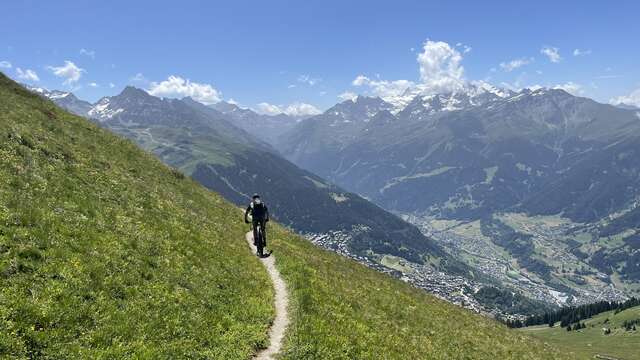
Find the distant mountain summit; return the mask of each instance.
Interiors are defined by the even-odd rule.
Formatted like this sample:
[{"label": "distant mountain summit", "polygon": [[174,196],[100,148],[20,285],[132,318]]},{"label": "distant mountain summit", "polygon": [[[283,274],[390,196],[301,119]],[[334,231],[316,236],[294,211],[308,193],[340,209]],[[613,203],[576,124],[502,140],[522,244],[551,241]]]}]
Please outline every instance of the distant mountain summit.
[{"label": "distant mountain summit", "polygon": [[83,116],[91,109],[92,105],[91,103],[78,99],[73,93],[56,90],[50,90],[40,87],[36,87],[24,84],[22,85],[29,90],[53,101],[65,109],[75,114]]},{"label": "distant mountain summit", "polygon": [[233,124],[241,128],[256,137],[273,145],[279,136],[289,130],[298,122],[305,117],[296,117],[283,114],[270,115],[260,114],[248,108],[242,108],[235,104],[223,101],[208,106],[226,115],[232,120]]},{"label": "distant mountain summit", "polygon": [[621,104],[617,104],[614,106],[621,108],[621,109],[632,110],[640,110],[640,107],[633,105],[626,104],[624,103],[619,103]]},{"label": "distant mountain summit", "polygon": [[[417,96],[402,110],[394,114],[389,112],[390,104],[378,99],[366,98],[340,103],[322,114],[303,121],[280,138],[279,150],[299,165],[363,195],[392,210],[407,212],[424,211],[450,216],[475,217],[485,212],[514,207],[535,194],[561,173],[565,173],[579,157],[587,158],[617,141],[638,137],[640,124],[636,113],[571,95],[563,90],[545,89],[497,92],[475,87],[463,92]],[[585,220],[605,215],[615,207],[609,206],[575,218]],[[574,205],[566,204],[560,208],[566,209]],[[425,194],[416,199],[416,193]]]}]

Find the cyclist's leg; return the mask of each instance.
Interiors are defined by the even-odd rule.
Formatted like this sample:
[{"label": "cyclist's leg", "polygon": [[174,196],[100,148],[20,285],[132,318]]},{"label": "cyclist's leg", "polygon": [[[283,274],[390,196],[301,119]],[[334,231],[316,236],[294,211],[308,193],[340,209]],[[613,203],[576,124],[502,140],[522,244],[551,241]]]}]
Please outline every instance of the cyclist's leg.
[{"label": "cyclist's leg", "polygon": [[258,231],[257,230],[258,235],[257,240],[257,251],[259,256],[263,256],[264,244],[264,230],[262,226],[262,224],[260,224],[260,227]]},{"label": "cyclist's leg", "polygon": [[266,249],[267,243],[267,236],[266,225],[266,221],[262,221],[262,227],[261,225],[262,233],[263,247],[265,247]]},{"label": "cyclist's leg", "polygon": [[258,223],[254,221],[252,224],[253,236],[254,246],[257,246],[258,242],[258,238],[257,227]]}]

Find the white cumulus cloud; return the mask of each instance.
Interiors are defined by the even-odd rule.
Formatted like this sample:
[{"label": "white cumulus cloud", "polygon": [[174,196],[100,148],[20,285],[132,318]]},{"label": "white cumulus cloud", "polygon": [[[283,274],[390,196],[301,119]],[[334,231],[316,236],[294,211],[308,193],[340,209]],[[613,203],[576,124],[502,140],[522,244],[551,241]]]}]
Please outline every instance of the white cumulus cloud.
[{"label": "white cumulus cloud", "polygon": [[573,95],[580,95],[584,93],[584,91],[582,85],[569,81],[569,82],[562,84],[560,84],[553,86],[553,89],[560,89],[565,91]]},{"label": "white cumulus cloud", "polygon": [[638,89],[629,94],[617,97],[610,99],[610,103],[614,105],[622,105],[620,104],[630,105],[638,107],[640,107],[640,89]]},{"label": "white cumulus cloud", "polygon": [[503,62],[498,65],[505,71],[510,72],[525,65],[529,64],[533,62],[533,58],[518,58],[520,59],[515,59],[508,62]]},{"label": "white cumulus cloud", "polygon": [[0,61],[0,68],[5,68],[7,69],[12,68],[12,64],[8,61]]},{"label": "white cumulus cloud", "polygon": [[283,113],[283,111],[279,106],[271,104],[264,102],[257,104],[257,109],[256,109],[258,113],[269,115],[275,115]]},{"label": "white cumulus cloud", "polygon": [[557,47],[553,47],[545,46],[540,50],[541,54],[546,55],[550,62],[556,63],[561,62],[562,58]]},{"label": "white cumulus cloud", "polygon": [[23,70],[19,67],[17,68],[16,69],[17,77],[22,80],[31,81],[35,82],[39,81],[39,78],[37,74],[34,70],[28,69]]},{"label": "white cumulus cloud", "polygon": [[417,60],[419,64],[422,89],[422,93],[438,93],[458,90],[464,86],[464,69],[461,63],[463,58],[459,51],[452,47],[447,42],[427,40],[423,47],[423,51],[418,55]]},{"label": "white cumulus cloud", "polygon": [[317,107],[307,103],[297,102],[287,106],[284,110],[284,113],[291,116],[307,116],[320,114],[321,112]]},{"label": "white cumulus cloud", "polygon": [[151,95],[165,97],[180,98],[188,96],[201,103],[208,105],[222,101],[222,94],[211,85],[194,82],[175,75],[171,75],[166,80],[159,82],[152,82],[148,91]]},{"label": "white cumulus cloud", "polygon": [[79,67],[72,62],[68,60],[64,62],[64,65],[56,67],[54,66],[48,66],[47,68],[52,71],[54,75],[58,77],[65,78],[64,84],[70,85],[77,82],[81,78],[82,74],[85,70]]},{"label": "white cumulus cloud", "polygon": [[371,95],[380,97],[384,99],[393,99],[404,95],[409,89],[414,88],[416,84],[414,82],[407,80],[394,80],[392,81],[375,79],[371,79],[363,75],[358,75],[352,82],[352,86],[363,87],[368,87]]},{"label": "white cumulus cloud", "polygon": [[338,98],[342,101],[346,101],[349,100],[354,101],[357,97],[358,96],[356,93],[347,91],[348,92],[344,92],[339,95],[338,94]]},{"label": "white cumulus cloud", "polygon": [[268,115],[286,114],[287,115],[299,117],[302,116],[310,116],[320,114],[321,112],[319,109],[312,105],[307,103],[297,102],[287,105],[276,105],[265,102],[257,104],[257,112]]},{"label": "white cumulus cloud", "polygon": [[[385,80],[378,77],[372,79],[364,75],[358,75],[352,82],[352,86],[365,88],[365,94],[379,97],[399,107],[407,104],[412,98],[418,94],[426,95],[457,91],[464,88],[466,81],[464,77],[464,69],[461,64],[463,57],[459,50],[445,42],[427,40],[423,45],[422,51],[416,57],[419,70],[419,81],[405,80]],[[464,54],[466,48],[463,44],[459,44]]]}]

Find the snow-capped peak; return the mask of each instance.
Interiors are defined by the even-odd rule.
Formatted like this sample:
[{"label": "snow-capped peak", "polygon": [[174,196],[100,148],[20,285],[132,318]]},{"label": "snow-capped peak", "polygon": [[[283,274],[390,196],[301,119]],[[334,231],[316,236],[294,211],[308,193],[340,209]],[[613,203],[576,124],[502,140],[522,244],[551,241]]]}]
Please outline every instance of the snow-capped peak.
[{"label": "snow-capped peak", "polygon": [[505,98],[513,96],[514,92],[510,90],[497,87],[484,81],[477,81],[472,83],[472,85],[468,91],[472,93],[476,96],[481,94],[484,92],[492,94],[497,96],[501,98]]},{"label": "snow-capped peak", "polygon": [[113,109],[109,106],[111,105],[110,98],[104,97],[97,102],[91,109],[88,113],[89,117],[96,119],[100,121],[105,121],[124,111],[122,108],[117,109]]},{"label": "snow-capped peak", "polygon": [[24,84],[23,86],[28,90],[30,91],[38,94],[52,100],[61,99],[71,95],[71,93],[69,92],[65,92],[57,90],[51,90],[41,87],[29,86],[31,85]]}]

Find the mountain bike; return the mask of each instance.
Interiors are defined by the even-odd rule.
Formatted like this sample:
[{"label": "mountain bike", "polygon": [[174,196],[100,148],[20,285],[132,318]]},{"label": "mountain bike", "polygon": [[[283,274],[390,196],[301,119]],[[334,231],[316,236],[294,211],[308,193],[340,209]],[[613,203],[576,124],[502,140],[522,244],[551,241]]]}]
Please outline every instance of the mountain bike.
[{"label": "mountain bike", "polygon": [[262,257],[264,256],[264,248],[266,244],[264,234],[263,224],[259,222],[256,226],[256,232],[255,232],[257,237],[255,240],[255,242],[257,250],[259,256]]}]

